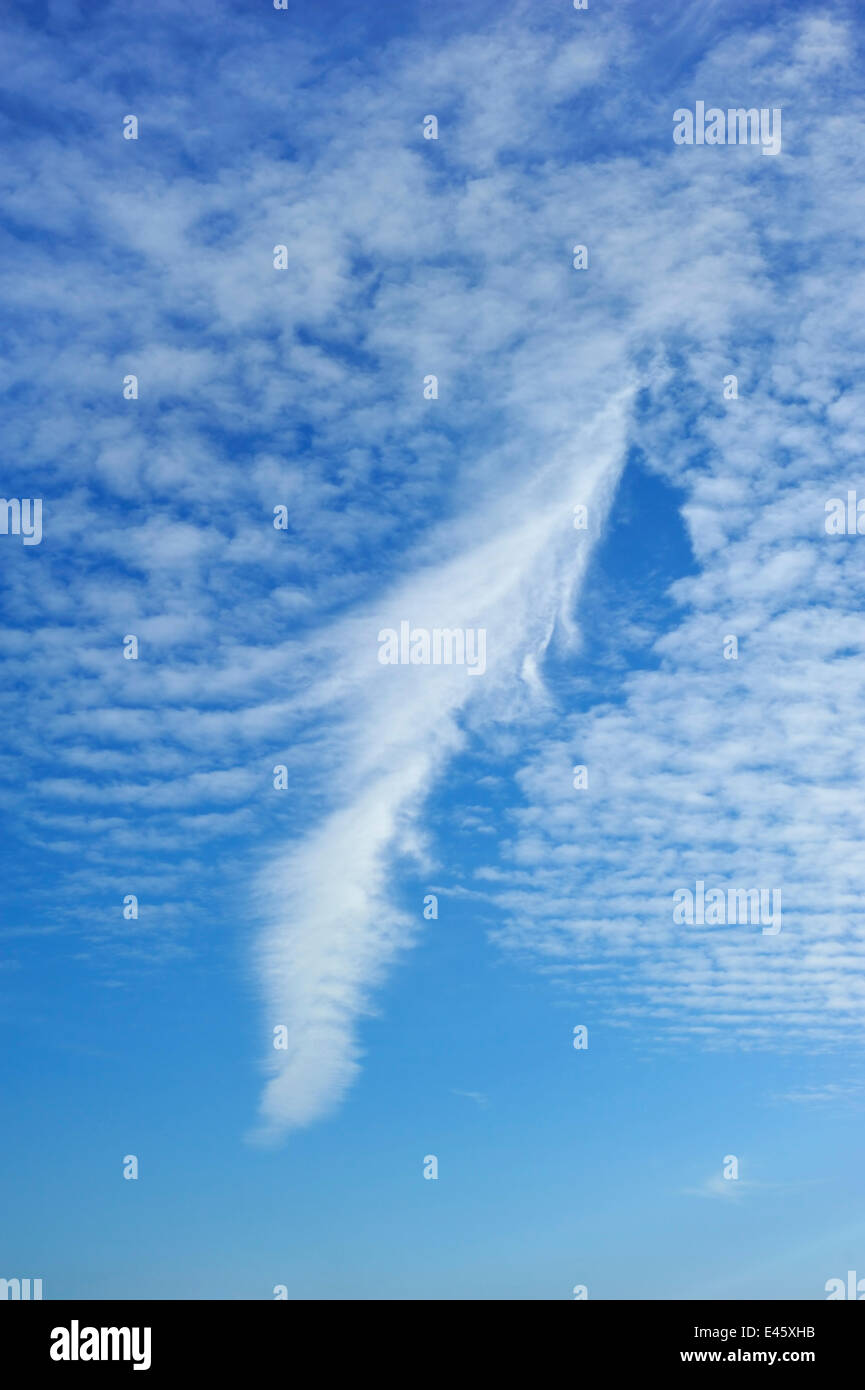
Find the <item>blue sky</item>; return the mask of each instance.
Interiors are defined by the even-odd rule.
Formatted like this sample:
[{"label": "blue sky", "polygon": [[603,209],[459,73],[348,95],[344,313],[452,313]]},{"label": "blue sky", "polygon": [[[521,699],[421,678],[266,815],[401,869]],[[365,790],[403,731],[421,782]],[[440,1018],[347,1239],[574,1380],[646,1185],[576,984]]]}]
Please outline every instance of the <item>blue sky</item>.
[{"label": "blue sky", "polygon": [[[862,25],[854,7],[799,4],[571,5],[188,5],[149,3],[10,5],[3,16],[3,496],[44,500],[41,544],[2,534],[4,723],[0,1026],[4,1056],[0,1277],[42,1277],[46,1297],[272,1298],[508,1298],[733,1298],[825,1298],[825,1281],[865,1267],[861,1033],[865,995],[862,537],[826,535],[825,502],[865,486],[861,454],[864,342]],[[674,924],[672,893],[697,882],[781,890],[783,930]],[[673,111],[696,105],[782,109],[783,149],[674,145]],[[486,632],[488,668],[380,665],[377,633],[402,622]]]}]

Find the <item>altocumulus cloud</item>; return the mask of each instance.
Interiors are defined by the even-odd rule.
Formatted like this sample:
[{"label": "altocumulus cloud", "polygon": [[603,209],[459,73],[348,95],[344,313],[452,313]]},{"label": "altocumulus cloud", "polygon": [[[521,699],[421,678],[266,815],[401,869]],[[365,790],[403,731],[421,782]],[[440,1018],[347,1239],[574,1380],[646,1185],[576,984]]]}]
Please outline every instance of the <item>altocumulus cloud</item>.
[{"label": "altocumulus cloud", "polygon": [[[266,1026],[286,1025],[288,1049],[270,1049],[259,1133],[270,1138],[329,1111],[359,1068],[358,1026],[385,971],[418,928],[393,905],[392,868],[405,854],[431,864],[424,798],[459,752],[507,723],[526,739],[501,852],[476,878],[503,916],[497,939],[545,967],[594,965],[614,1019],[647,1011],[676,1034],[787,1038],[795,1027],[830,1041],[862,1005],[862,932],[851,906],[863,885],[851,851],[861,833],[855,702],[864,678],[856,543],[831,546],[822,531],[823,504],[856,469],[862,275],[846,162],[862,138],[861,106],[844,92],[848,40],[842,20],[798,18],[777,33],[722,34],[688,78],[654,79],[637,123],[630,100],[639,47],[623,17],[544,16],[521,4],[473,31],[469,17],[447,37],[393,41],[362,67],[328,68],[311,40],[275,45],[261,17],[216,7],[185,58],[192,18],[157,6],[146,57],[170,100],[145,84],[131,107],[119,76],[136,40],[113,5],[86,82],[73,62],[86,38],[39,36],[9,24],[10,80],[56,93],[55,119],[2,174],[14,224],[4,235],[2,287],[13,314],[7,437],[16,495],[45,497],[44,544],[10,554],[6,713],[22,736],[18,757],[51,782],[50,807],[35,789],[23,796],[23,833],[70,853],[69,894],[81,911],[118,884],[115,855],[147,869],[166,927],[151,948],[170,950],[194,913],[188,887],[228,845],[260,932],[253,954]],[[560,709],[545,666],[580,658],[580,595],[594,546],[615,522],[616,489],[632,446],[678,489],[697,569],[675,585],[676,616],[643,669],[630,669],[617,708]],[[785,928],[777,939],[682,940],[673,932],[664,894],[709,875],[784,886]],[[670,117],[694,89],[730,106],[753,90],[755,105],[784,107],[784,153],[674,147]],[[375,634],[405,618],[417,626],[485,629],[488,670],[380,667]],[[118,117],[140,105],[142,139],[125,147],[105,117],[113,100]],[[32,427],[39,364],[50,364],[50,403]],[[596,768],[586,798],[571,790],[571,760]],[[290,806],[270,789],[273,764],[290,768]],[[116,659],[125,632],[140,635],[142,660]],[[719,659],[725,632],[739,633],[739,663]],[[128,371],[142,384],[132,410],[119,391]],[[804,82],[833,65],[832,97]],[[738,374],[742,398],[724,405],[724,373]],[[426,112],[440,113],[440,140],[422,140]],[[589,271],[572,269],[573,244],[589,246]],[[273,271],[273,245],[289,247],[288,271]],[[272,528],[274,506],[288,507],[289,531]],[[572,528],[575,504],[588,507],[588,531]],[[426,374],[438,376],[439,400],[423,400]],[[19,804],[18,762],[3,768]]]}]

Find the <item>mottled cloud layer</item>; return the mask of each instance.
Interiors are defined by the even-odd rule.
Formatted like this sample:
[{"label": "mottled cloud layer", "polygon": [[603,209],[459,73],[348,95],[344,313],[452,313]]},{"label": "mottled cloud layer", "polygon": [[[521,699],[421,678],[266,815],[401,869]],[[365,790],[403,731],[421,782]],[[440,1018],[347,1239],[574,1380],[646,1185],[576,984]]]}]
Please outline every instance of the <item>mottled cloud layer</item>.
[{"label": "mottled cloud layer", "polygon": [[[801,16],[771,34],[751,22],[709,36],[705,5],[692,10],[698,68],[647,66],[628,15],[544,14],[520,4],[483,25],[391,42],[367,66],[331,64],[317,41],[272,29],[281,19],[214,8],[186,64],[175,41],[193,21],[161,5],[140,34],[109,6],[98,52],[84,27],[51,37],[10,21],[5,36],[13,93],[53,92],[40,136],[13,144],[1,176],[7,213],[0,273],[12,329],[5,353],[6,495],[45,498],[43,545],[6,548],[5,723],[17,733],[0,769],[21,842],[43,853],[54,877],[27,897],[34,924],[53,922],[60,901],[100,967],[115,971],[124,952],[157,959],[206,950],[221,889],[250,940],[268,1070],[259,1131],[270,1138],[331,1110],[358,1072],[360,1022],[389,966],[422,926],[397,910],[393,873],[403,854],[432,865],[425,802],[466,747],[482,748],[485,728],[511,724],[524,749],[506,772],[518,797],[474,886],[497,908],[499,943],[568,978],[588,976],[614,1022],[648,1014],[672,1035],[782,1042],[800,1033],[829,1042],[853,1028],[862,997],[861,822],[862,567],[856,540],[824,536],[823,499],[857,483],[862,342],[861,195],[848,174],[863,135],[844,20]],[[632,450],[678,491],[695,567],[674,586],[675,621],[649,637],[612,703],[574,710],[548,680],[550,669],[582,669],[581,594],[597,543],[615,544],[617,488]],[[784,885],[784,930],[774,939],[732,931],[710,941],[675,933],[666,901],[675,886],[709,878]],[[672,110],[700,99],[784,108],[784,152],[770,161],[755,149],[674,147]],[[378,665],[376,633],[400,622],[487,630],[488,672]],[[149,910],[120,930],[115,903],[132,880]],[[572,763],[590,765],[590,792],[571,789]],[[140,141],[120,139],[126,112],[140,115]],[[727,632],[739,634],[739,662],[718,655]],[[122,660],[124,634],[139,635],[140,661]],[[291,791],[273,791],[272,767],[287,765]],[[740,399],[722,401],[723,377],[738,374]],[[126,373],[139,375],[140,400],[122,400]],[[574,244],[589,246],[589,270],[573,270]],[[575,504],[589,506],[589,531],[573,530]],[[440,119],[439,141],[421,136],[427,112]],[[268,1046],[275,1025],[289,1030],[285,1053]],[[288,270],[273,270],[273,245],[289,247]],[[289,530],[272,528],[274,506],[288,507]],[[425,375],[438,376],[439,400],[423,399]]]}]

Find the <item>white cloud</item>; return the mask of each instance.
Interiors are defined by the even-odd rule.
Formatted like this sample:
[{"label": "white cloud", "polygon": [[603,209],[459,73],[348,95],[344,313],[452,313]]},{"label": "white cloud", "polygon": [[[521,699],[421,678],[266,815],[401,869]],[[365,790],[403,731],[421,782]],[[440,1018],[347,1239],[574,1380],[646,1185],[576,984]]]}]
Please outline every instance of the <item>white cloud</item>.
[{"label": "white cloud", "polygon": [[[93,80],[72,79],[64,46],[14,34],[12,80],[57,93],[53,125],[3,176],[10,214],[40,235],[5,242],[0,284],[18,324],[4,367],[20,396],[9,411],[10,493],[46,495],[46,538],[37,556],[9,551],[6,715],[29,765],[25,788],[14,760],[3,769],[26,834],[57,834],[79,865],[75,902],[85,902],[87,872],[119,850],[132,870],[158,851],[170,876],[172,842],[245,834],[244,876],[268,849],[259,887],[265,1025],[289,1028],[290,1050],[271,1051],[261,1124],[269,1136],[327,1112],[357,1075],[359,1024],[387,967],[420,927],[394,910],[389,877],[401,852],[426,857],[423,798],[462,745],[509,733],[524,810],[505,822],[503,853],[477,880],[504,914],[498,939],[536,961],[589,966],[613,1024],[650,1016],[672,1037],[717,1044],[830,1043],[856,1026],[862,1003],[860,691],[863,685],[860,560],[856,544],[822,535],[822,499],[857,473],[864,283],[856,258],[863,207],[847,171],[863,125],[858,101],[803,91],[790,57],[816,71],[847,46],[844,27],[826,19],[721,39],[692,80],[724,95],[747,86],[785,107],[784,154],[770,162],[751,149],[681,150],[672,145],[666,92],[634,123],[639,54],[618,18],[596,18],[590,37],[524,6],[502,12],[488,34],[394,44],[371,72],[318,71],[314,52],[291,47],[305,118],[277,140],[286,69],[230,7],[220,9],[227,48],[193,87],[178,55],[132,149],[104,133],[106,102],[134,37],[117,6],[115,42],[92,59]],[[579,588],[633,442],[652,470],[680,488],[698,572],[674,585],[678,616],[606,708],[559,712],[547,669],[564,661],[585,696]],[[779,938],[727,933],[706,941],[675,934],[667,907],[672,887],[706,876],[783,885],[785,924]],[[398,620],[488,629],[489,672],[378,667],[374,632]],[[133,630],[151,647],[139,663],[123,662],[119,642]],[[269,783],[274,762],[289,764],[294,791],[281,802]],[[711,15],[690,8],[682,40],[704,42]],[[589,763],[591,794],[575,803],[569,767]],[[257,73],[231,123],[222,93]],[[723,663],[718,644],[729,630],[743,639],[739,663]],[[441,104],[441,140],[422,141],[420,119]],[[100,140],[67,138],[65,116],[92,123]],[[140,371],[140,401],[121,400],[122,374]],[[570,247],[590,245],[590,271],[573,271]],[[722,377],[739,374],[740,401],[721,401]],[[590,532],[572,530],[572,507],[589,503]],[[289,506],[291,532],[273,531],[272,507]],[[276,242],[290,246],[290,271],[272,269]],[[48,375],[50,411],[26,394]],[[426,373],[440,375],[440,400],[422,399]]]}]

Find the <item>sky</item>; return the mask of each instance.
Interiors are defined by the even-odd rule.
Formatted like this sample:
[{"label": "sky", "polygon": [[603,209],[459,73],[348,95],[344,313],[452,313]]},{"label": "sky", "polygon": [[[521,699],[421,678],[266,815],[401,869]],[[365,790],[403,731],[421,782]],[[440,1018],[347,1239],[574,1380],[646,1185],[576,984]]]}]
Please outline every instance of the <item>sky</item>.
[{"label": "sky", "polygon": [[[351,3],[10,2],[3,11],[1,251],[3,498],[41,501],[41,538],[2,533],[2,883],[0,927],[0,1278],[42,1278],[45,1299],[825,1299],[827,1281],[865,1270],[863,1158],[865,538],[827,531],[827,503],[865,489],[859,421],[865,409],[865,138],[861,14],[854,5],[705,0],[668,7],[628,3]],[[773,111],[781,145],[676,143],[674,114],[698,107]],[[382,633],[399,627],[484,634],[484,665],[381,662]],[[776,894],[780,930],[749,920],[675,921],[673,895],[698,886]]]}]

